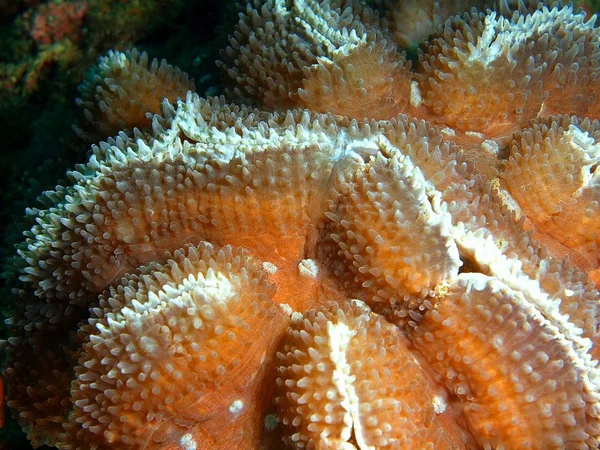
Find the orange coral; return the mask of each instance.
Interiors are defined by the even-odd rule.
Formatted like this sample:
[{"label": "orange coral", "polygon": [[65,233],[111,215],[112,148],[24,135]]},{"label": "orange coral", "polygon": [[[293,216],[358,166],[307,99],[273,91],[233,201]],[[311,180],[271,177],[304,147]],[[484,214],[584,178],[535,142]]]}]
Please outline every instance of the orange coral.
[{"label": "orange coral", "polygon": [[178,98],[183,98],[187,92],[195,90],[194,82],[188,78],[187,74],[171,66],[163,59],[160,63],[155,58],[149,63],[147,53],[134,50],[122,52],[109,51],[108,55],[100,58],[90,77],[79,88],[83,98],[77,100],[77,104],[82,108],[88,124],[76,129],[83,137],[92,142],[116,135],[119,131],[137,128],[147,128],[150,123],[146,116],[147,112],[157,113],[163,99],[173,102]]},{"label": "orange coral", "polygon": [[428,45],[427,51],[421,55],[418,78],[424,104],[434,121],[451,127],[458,131],[480,133],[487,138],[506,139],[526,121],[559,113],[575,113],[596,117],[593,91],[600,69],[598,46],[599,39],[593,28],[593,19],[586,23],[583,14],[574,14],[570,8],[548,10],[544,8],[524,17],[517,12],[507,19],[494,13],[459,17],[449,20]]},{"label": "orange coral", "polygon": [[278,392],[277,402],[288,441],[294,448],[332,448],[352,450],[358,448],[419,448],[454,449],[463,448],[468,437],[447,417],[452,415],[445,392],[424,372],[415,356],[408,349],[408,343],[396,327],[372,312],[362,302],[355,301],[341,305],[334,304],[293,317],[281,350],[278,354],[279,363],[277,384]]},{"label": "orange coral", "polygon": [[468,10],[474,7],[484,11],[486,7],[492,6],[492,2],[484,0],[447,0],[443,2],[432,0],[396,0],[387,11],[390,22],[390,30],[395,43],[403,48],[409,48],[418,45],[425,40],[452,16]]},{"label": "orange coral", "polygon": [[[73,406],[65,441],[76,448],[123,446],[130,448],[165,448],[174,443],[187,440],[216,448],[253,448],[262,410],[263,383],[270,356],[277,342],[277,329],[283,330],[283,317],[272,301],[274,290],[262,272],[240,251],[225,248],[218,251],[202,243],[199,247],[189,246],[176,253],[166,266],[153,264],[125,278],[100,298],[99,306],[86,325],[79,330],[79,338],[84,344],[79,354],[71,402]],[[222,432],[224,427],[233,430],[229,435]]]},{"label": "orange coral", "polygon": [[596,361],[592,361],[585,352],[589,344],[580,339],[576,330],[562,320],[550,320],[544,316],[553,306],[544,304],[544,298],[522,301],[523,294],[492,278],[479,274],[466,274],[442,297],[433,310],[418,321],[412,341],[461,400],[465,415],[481,446],[495,448],[573,448],[582,445],[592,448],[596,447],[600,423],[597,405]]},{"label": "orange coral", "polygon": [[[221,63],[235,84],[230,95],[261,103],[269,112],[190,94],[173,104],[167,99],[145,132],[121,133],[93,148],[89,163],[69,173],[70,183],[43,194],[44,207],[27,211],[37,221],[18,250],[24,267],[6,371],[9,404],[36,445],[47,443],[64,449],[125,447],[162,449],[294,447],[367,448],[407,444],[473,448],[597,448],[600,439],[599,296],[592,280],[598,270],[596,209],[597,124],[589,119],[550,115],[562,110],[594,116],[598,31],[571,9],[501,5],[496,12],[466,14],[449,20],[424,47],[414,72],[393,45],[385,19],[352,1],[272,0],[248,5]],[[307,105],[322,113],[286,108]]]},{"label": "orange coral", "polygon": [[589,272],[595,282],[600,285],[600,262],[598,252],[600,245],[598,214],[600,198],[596,182],[599,159],[598,144],[600,137],[600,125],[597,121],[581,120],[565,116],[551,121],[550,125],[539,123],[517,135],[511,147],[511,153],[501,177],[505,181],[509,192],[522,209],[518,212],[526,218],[526,225],[534,229],[536,238],[540,240],[557,256],[569,255],[572,261]]},{"label": "orange coral", "polygon": [[[390,118],[402,112],[407,112],[410,107],[411,86],[409,72],[409,64],[398,54],[393,46],[388,44],[360,42],[349,48],[345,46],[335,50],[330,58],[321,57],[317,59],[317,63],[305,71],[305,77],[298,93],[299,98],[298,105],[309,109],[331,112],[337,114],[360,118],[367,117],[378,119]],[[375,65],[382,68],[376,73],[372,69]]]},{"label": "orange coral", "polygon": [[[212,422],[201,426],[207,405],[225,412],[234,400],[211,400],[213,395],[198,388],[184,395],[187,406],[204,398],[179,427],[158,419],[153,426],[146,415],[161,410],[169,417],[174,413],[157,399],[138,399],[137,389],[163,388],[146,378],[121,386],[117,373],[138,362],[138,340],[152,332],[150,328],[142,332],[127,323],[155,302],[147,292],[157,289],[177,296],[178,288],[160,288],[173,276],[175,285],[194,281],[185,274],[195,266],[184,261],[189,251],[176,249],[207,238],[219,245],[229,242],[244,246],[255,259],[252,271],[258,279],[275,281],[278,291],[269,294],[270,305],[281,304],[285,311],[305,311],[318,306],[328,297],[343,303],[348,295],[359,297],[405,330],[424,330],[434,308],[440,308],[451,290],[460,289],[461,271],[477,272],[498,284],[520,289],[518,309],[551,313],[550,327],[574,328],[564,339],[578,343],[579,358],[590,363],[587,372],[579,372],[580,360],[565,360],[566,370],[588,380],[572,387],[577,395],[595,396],[590,341],[597,341],[597,293],[580,271],[550,257],[528,236],[507,210],[498,191],[488,191],[471,167],[426,124],[402,117],[393,122],[357,122],[298,111],[272,115],[230,107],[216,99],[206,101],[191,95],[175,109],[165,104],[162,118],[154,119],[155,136],[133,142],[122,138],[96,148],[88,166],[73,174],[74,186],[45,194],[54,206],[46,211],[32,211],[40,220],[20,254],[31,264],[22,278],[43,304],[66,305],[80,312],[92,306],[92,317],[81,328],[74,345],[78,361],[73,359],[69,345],[60,343],[64,376],[68,378],[71,364],[75,379],[69,399],[52,417],[63,423],[64,431],[51,431],[43,413],[55,402],[48,396],[49,405],[37,410],[31,436],[44,436],[47,442],[62,447],[100,442],[100,449],[115,442],[131,445],[167,446],[188,435],[218,449],[211,437]],[[457,387],[446,381],[445,388],[450,408],[441,425],[460,442],[497,442],[478,429]],[[63,321],[56,305],[39,318],[25,316],[20,322],[39,321],[39,336],[56,334],[49,322]],[[18,375],[35,366],[16,344],[11,352],[22,359],[8,370],[11,386],[22,385]],[[136,414],[121,412],[133,419],[130,426],[103,428],[120,409],[145,412],[144,426]],[[252,405],[257,386],[232,381],[240,390],[236,395]],[[133,362],[110,356],[115,333],[133,337],[116,341],[130,348],[114,351]],[[430,439],[419,421],[407,426],[413,439]],[[268,327],[274,350],[287,320]],[[254,420],[253,432],[242,440],[258,446],[259,424]],[[27,412],[28,404],[22,396],[13,396],[11,406]],[[226,362],[237,352],[229,343],[220,347]],[[577,424],[593,430],[596,418],[591,413]],[[255,412],[272,410],[267,394]],[[34,381],[46,385],[56,384],[55,374]],[[65,419],[81,416],[83,431]],[[428,330],[407,337],[417,345]],[[164,342],[183,343],[169,330]],[[120,389],[108,398],[103,392],[114,384]],[[490,433],[502,434],[503,422],[497,422]],[[444,358],[430,369],[443,373]],[[557,439],[573,433],[567,428],[557,431]],[[61,253],[53,251],[55,241],[61,240]],[[200,355],[204,347],[199,343],[191,353]],[[176,308],[165,296],[163,308]],[[290,432],[284,427],[284,437],[292,443]],[[484,407],[493,408],[491,400],[483,399]],[[491,381],[503,384],[502,373]],[[176,356],[171,366],[184,363]],[[243,341],[254,343],[254,334]],[[181,379],[198,376],[192,372]]]},{"label": "orange coral", "polygon": [[[255,3],[256,10],[250,6],[240,22],[235,38],[231,40],[232,46],[223,51],[221,65],[236,82],[233,95],[244,98],[250,96],[269,108],[305,107],[315,111],[327,111],[356,118],[371,117],[377,119],[390,118],[410,108],[411,84],[410,65],[392,44],[391,39],[381,33],[380,19],[375,15],[366,13],[361,21],[354,20],[354,12],[351,7],[323,8],[313,0],[294,2],[289,11],[277,11],[277,7],[261,8]],[[290,60],[285,55],[298,55]],[[314,13],[305,14],[314,8]]]},{"label": "orange coral", "polygon": [[[222,65],[236,82],[235,94],[242,97],[250,96],[269,108],[305,107],[322,112],[328,111],[357,118],[390,119],[400,112],[425,118],[481,142],[487,138],[505,142],[526,120],[561,113],[583,114],[596,119],[594,86],[597,82],[600,64],[597,33],[593,31],[593,19],[586,22],[583,14],[573,12],[571,8],[526,8],[520,4],[517,12],[501,1],[499,6],[500,12],[467,14],[449,19],[425,44],[414,75],[403,55],[390,45],[392,38],[377,15],[361,9],[361,21],[354,19],[351,7],[342,2],[329,2],[326,9],[312,1],[294,2],[289,9],[272,0],[272,8],[250,8],[240,22],[232,47],[224,51]],[[275,25],[277,36],[266,33]],[[289,60],[283,55],[299,55]]]}]

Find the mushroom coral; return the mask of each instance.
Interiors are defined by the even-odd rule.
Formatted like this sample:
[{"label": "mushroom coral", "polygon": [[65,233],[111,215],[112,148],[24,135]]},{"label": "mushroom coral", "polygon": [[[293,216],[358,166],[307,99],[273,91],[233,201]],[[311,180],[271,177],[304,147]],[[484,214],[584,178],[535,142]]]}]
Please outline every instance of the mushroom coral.
[{"label": "mushroom coral", "polygon": [[370,310],[364,303],[357,300],[340,305],[335,303],[300,314],[293,315],[278,357],[277,400],[283,426],[288,429],[287,438],[296,448],[316,447],[350,449],[355,445],[359,448],[429,448],[450,449],[463,448],[464,434],[453,419],[453,412],[445,392],[422,368],[415,354],[410,352],[408,343],[398,328]]},{"label": "mushroom coral", "polygon": [[[89,162],[68,173],[69,182],[43,194],[40,207],[27,210],[35,222],[17,249],[22,265],[4,375],[9,405],[33,443],[66,449],[371,448],[598,448],[600,435],[600,391],[598,309],[597,141],[599,125],[595,118],[598,57],[598,29],[569,7],[500,3],[486,13],[471,12],[448,19],[423,45],[414,69],[394,42],[386,19],[370,8],[351,1],[271,0],[248,4],[220,64],[231,79],[227,99],[163,91],[157,76],[146,78],[162,101],[158,110],[148,103],[150,127],[125,130],[92,147]],[[109,55],[117,61],[127,61],[138,53]],[[231,103],[232,99],[259,107]]]},{"label": "mushroom coral", "polygon": [[[141,442],[147,443],[143,448],[165,448],[187,440],[205,446],[251,448],[259,429],[266,375],[277,339],[277,330],[283,329],[284,317],[272,301],[274,286],[268,282],[264,273],[241,251],[226,247],[217,251],[211,245],[201,244],[197,246],[189,245],[177,251],[165,265],[154,263],[125,277],[101,296],[87,323],[79,329],[78,338],[84,344],[79,351],[71,397],[73,407],[65,433],[57,443],[60,447],[68,445],[78,448],[139,447]],[[223,426],[233,431],[223,434]]]},{"label": "mushroom coral", "polygon": [[105,56],[100,57],[97,65],[93,68],[78,88],[82,97],[76,100],[77,104],[83,111],[85,120],[80,127],[75,127],[75,131],[88,142],[96,142],[107,137],[112,136],[123,130],[132,130],[136,127],[143,129],[149,125],[147,113],[158,113],[162,99],[166,98],[173,103],[177,98],[185,96],[186,92],[195,90],[194,81],[189,79],[187,74],[161,60],[154,59],[149,63],[147,53],[134,49],[123,52],[111,51]]}]

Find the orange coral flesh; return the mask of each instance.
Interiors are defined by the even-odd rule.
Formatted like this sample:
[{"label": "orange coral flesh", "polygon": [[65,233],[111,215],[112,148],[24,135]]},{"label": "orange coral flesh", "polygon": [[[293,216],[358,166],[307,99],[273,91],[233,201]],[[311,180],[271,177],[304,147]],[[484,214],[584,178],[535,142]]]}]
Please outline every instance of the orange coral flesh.
[{"label": "orange coral flesh", "polygon": [[417,75],[423,99],[433,121],[450,126],[459,131],[481,133],[488,138],[504,141],[528,120],[560,113],[583,113],[595,118],[597,114],[593,91],[599,73],[600,65],[597,55],[598,39],[591,22],[586,23],[584,15],[574,14],[569,7],[547,10],[541,9],[525,16],[517,12],[506,18],[496,13],[487,14],[467,14],[449,19],[444,26],[433,38],[422,55]]},{"label": "orange coral flesh", "polygon": [[555,449],[572,448],[597,448],[600,419],[596,405],[596,381],[592,373],[595,363],[569,339],[578,340],[568,333],[578,333],[574,328],[561,328],[561,324],[548,319],[537,310],[529,298],[494,279],[480,274],[465,274],[415,327],[411,339],[447,385],[461,399],[465,414],[476,439],[483,447],[500,448]]},{"label": "orange coral flesh", "polygon": [[[549,229],[573,229],[560,251],[576,240],[576,254],[594,254],[598,228],[594,189],[562,189],[530,175],[539,167],[533,164],[517,174],[525,156],[507,160],[502,142],[528,119],[548,114],[558,107],[593,114],[599,56],[597,30],[568,8],[532,8],[533,14],[464,16],[450,21],[426,49],[416,79],[410,85],[409,112],[455,128],[441,131],[461,146],[441,144],[440,130],[400,116],[390,121],[357,120],[299,111],[271,114],[190,96],[175,108],[163,101],[163,117],[154,117],[151,130],[132,139],[121,136],[95,149],[88,165],[69,174],[72,185],[45,193],[45,209],[29,211],[37,222],[18,251],[24,262],[22,300],[6,373],[12,405],[36,445],[46,443],[64,448],[130,444],[151,447],[256,445],[262,401],[270,398],[270,360],[277,342],[263,342],[271,332],[277,341],[284,326],[275,325],[244,334],[244,345],[223,346],[226,371],[243,378],[215,393],[205,386],[189,388],[177,382],[189,362],[188,339],[190,312],[174,324],[164,317],[185,303],[178,297],[155,308],[147,287],[161,291],[166,271],[182,272],[171,252],[206,239],[218,246],[232,244],[248,248],[241,263],[219,265],[222,280],[249,278],[237,286],[241,297],[261,291],[268,299],[302,311],[330,298],[346,303],[345,295],[363,299],[379,312],[394,315],[424,356],[398,357],[421,382],[430,365],[441,384],[429,383],[428,399],[405,395],[447,431],[458,423],[484,447],[598,448],[598,392],[598,351],[598,293],[568,259],[555,260],[514,220],[517,213],[536,231],[526,213],[528,196],[509,195],[526,180],[543,188],[537,195],[543,213],[553,215]],[[269,0],[250,4],[228,50],[238,67],[228,70],[242,91],[273,109],[306,101],[319,110],[319,93],[333,93],[321,101],[338,113],[379,118],[409,104],[395,94],[407,92],[409,71],[398,59],[376,14],[354,2]],[[347,360],[362,368],[383,361],[397,350],[395,340],[380,335],[399,332],[371,312],[360,317],[382,323],[349,331]],[[174,349],[156,362],[159,393],[136,404],[137,395],[152,382],[126,374],[143,352],[148,360],[160,345]],[[341,401],[326,407],[342,411],[342,443],[359,445],[378,424],[369,421]],[[319,363],[339,363],[322,334],[315,333],[314,346],[302,352]],[[365,410],[375,411],[366,378],[385,378],[366,369],[355,374]],[[439,389],[458,410],[431,416],[432,402]],[[343,333],[335,312],[321,309],[305,313],[305,318],[329,311],[337,351]],[[155,344],[135,326],[142,324],[154,332],[161,319],[162,340]],[[239,355],[246,350],[256,369],[249,376]],[[400,424],[413,437],[425,422]],[[81,358],[71,398],[73,356]],[[449,442],[467,443],[462,433],[448,432]],[[291,339],[304,346],[306,335],[294,328]],[[313,365],[291,366],[289,379]],[[364,338],[365,361],[352,345]],[[266,347],[264,361],[249,346]],[[557,194],[574,194],[547,208]],[[215,332],[217,346],[232,332]],[[61,339],[43,339],[54,334],[58,323],[62,328]],[[67,344],[61,340],[80,328],[79,336]],[[590,178],[595,181],[596,165],[586,163]],[[193,408],[174,407],[178,396]],[[222,440],[219,423],[231,424]],[[56,342],[60,353],[42,351]],[[190,374],[218,384],[209,374]],[[216,320],[224,320],[232,310],[224,309]],[[287,441],[300,444],[292,429]],[[179,290],[164,287],[163,298]],[[260,291],[271,280],[280,286]],[[542,167],[563,166],[566,159]],[[300,425],[314,418],[299,416]],[[504,185],[496,179],[504,169]]]},{"label": "orange coral flesh", "polygon": [[[407,309],[416,306],[415,298],[419,298],[442,280],[452,277],[457,271],[460,264],[457,251],[448,233],[448,216],[434,212],[425,192],[421,172],[397,151],[384,149],[351,176],[341,178],[332,196],[331,208],[327,215],[328,221],[324,229],[326,235],[320,249],[323,259],[349,295],[361,298],[373,308],[389,306],[399,309]],[[417,232],[420,239],[415,239]]]},{"label": "orange coral flesh", "polygon": [[[334,127],[331,117],[296,113],[269,116],[269,134],[263,132],[266,123],[239,113],[235,127],[222,123],[206,129],[204,116],[212,117],[226,108],[217,101],[212,103],[191,96],[176,114],[187,114],[177,124],[199,143],[167,140],[151,149],[140,139],[136,147],[104,147],[94,155],[105,158],[101,165],[93,158],[88,169],[73,175],[75,187],[69,188],[68,201],[40,213],[39,229],[43,231],[28,242],[27,259],[38,263],[23,277],[43,294],[59,296],[59,300],[77,300],[81,284],[92,293],[106,284],[118,284],[109,293],[114,302],[107,305],[119,310],[117,295],[143,293],[154,271],[160,278],[160,262],[122,284],[114,280],[142,261],[169,259],[168,248],[206,236],[217,243],[232,242],[249,247],[250,254],[260,255],[257,272],[262,280],[278,276],[293,279],[292,270],[313,273],[324,265],[326,274],[340,279],[343,290],[354,291],[377,304],[403,311],[402,327],[428,306],[423,297],[439,295],[458,275],[459,266],[466,262],[464,271],[499,271],[513,283],[536,286],[555,301],[575,284],[578,274],[542,260],[543,252],[531,251],[519,228],[499,205],[499,200],[467,177],[469,166],[461,164],[448,146],[439,149],[428,128],[403,118],[380,126],[371,123]],[[188,434],[212,443],[212,423],[199,428],[187,417],[159,421],[149,428],[130,410],[122,416],[135,419],[127,430],[104,439],[156,440],[156,444],[170,445]],[[64,440],[94,441],[107,419],[93,408],[97,399],[102,408],[119,399],[109,388],[96,392],[81,367],[81,389],[72,394],[86,430],[68,422]],[[582,285],[569,294],[575,298],[573,306],[564,300],[569,312],[584,304],[584,309],[571,317],[572,325],[595,331],[596,311],[586,303],[597,295]],[[281,290],[284,303],[299,291],[297,309],[321,291],[319,278],[306,290],[300,278]],[[228,404],[207,391],[203,397],[219,404],[219,414],[238,400],[251,402],[255,391],[243,392]],[[111,343],[101,338],[98,346],[88,344],[84,351],[92,353]],[[60,253],[47,244],[51,237],[63,239]],[[94,320],[117,312],[93,308]],[[103,370],[100,356],[85,369]],[[194,414],[204,418],[206,405],[199,401]],[[46,279],[45,272],[60,270],[64,276]],[[246,143],[227,154],[228,145],[239,145],[241,135]],[[98,329],[86,324],[84,329],[91,337]],[[117,267],[112,261],[125,261],[129,268]],[[566,361],[571,370],[578,370],[576,362]],[[471,197],[464,193],[469,187],[477,188]],[[490,237],[508,241],[498,246]],[[510,263],[514,273],[499,268]],[[139,340],[139,329],[128,332]],[[198,128],[194,128],[187,113],[193,116]],[[390,302],[396,294],[403,302]],[[270,293],[272,303],[280,294]],[[329,210],[324,219],[318,214]],[[425,311],[426,320],[434,313]],[[138,429],[139,437],[129,435]],[[267,259],[269,252],[278,258]],[[486,405],[493,408],[492,398]],[[135,300],[143,305],[151,302]]]},{"label": "orange coral flesh", "polygon": [[134,448],[169,448],[170,443],[188,440],[217,448],[255,448],[260,429],[257,423],[265,406],[264,379],[271,355],[285,326],[284,318],[272,301],[273,289],[262,271],[240,251],[233,251],[229,247],[216,251],[212,246],[189,246],[176,253],[166,266],[155,264],[123,279],[121,283],[111,288],[107,296],[102,297],[93,317],[80,331],[80,338],[84,343],[80,353],[71,400],[74,408],[65,439],[77,448],[89,448],[95,445]]},{"label": "orange coral flesh", "polygon": [[469,437],[456,426],[446,395],[427,375],[407,348],[408,343],[396,328],[358,301],[341,305],[335,304],[294,317],[278,356],[279,362],[277,385],[278,391],[277,403],[285,430],[286,441],[295,448],[378,449],[393,448],[412,449],[419,448],[462,449]]},{"label": "orange coral flesh", "polygon": [[[78,285],[91,292],[100,292],[125,274],[153,261],[164,262],[166,254],[186,243],[197,243],[205,239],[218,245],[242,245],[266,263],[273,264],[279,274],[274,274],[272,279],[288,282],[292,286],[307,282],[317,289],[321,282],[329,284],[323,276],[303,278],[298,266],[305,260],[315,257],[317,214],[323,203],[324,190],[333,162],[322,157],[310,146],[287,154],[284,148],[259,151],[226,162],[216,161],[204,164],[205,153],[187,152],[185,165],[181,155],[176,159],[159,160],[151,166],[141,159],[129,158],[121,164],[111,161],[111,171],[103,169],[90,183],[91,190],[74,192],[77,201],[61,217],[53,212],[44,228],[50,234],[57,233],[71,242],[60,258],[55,258],[51,249],[40,240],[39,253],[50,260],[47,265],[31,270],[24,280],[42,279],[41,273],[51,268],[56,274],[69,272],[69,276],[38,284],[38,294],[44,296],[70,296],[73,301],[83,302],[89,299],[76,290]],[[298,310],[306,309],[315,298],[314,291],[309,290],[300,296],[282,292],[278,301],[288,303]],[[71,281],[69,287],[60,287],[67,278]],[[83,258],[90,262],[81,264]]]},{"label": "orange coral flesh", "polygon": [[125,129],[130,130],[134,128],[148,128],[150,124],[146,113],[158,113],[163,98],[173,102],[185,96],[187,92],[195,90],[194,82],[182,71],[167,64],[164,58],[160,63],[155,58],[149,63],[147,53],[134,49],[123,53],[111,51],[99,60],[91,80],[83,82],[79,89],[83,98],[76,101],[84,111],[85,116],[95,130],[90,137],[98,137],[103,140]]},{"label": "orange coral flesh", "polygon": [[332,113],[360,119],[366,117],[379,120],[392,118],[401,113],[411,113],[410,99],[411,95],[411,74],[408,63],[394,50],[379,44],[364,44],[348,50],[339,50],[333,55],[331,60],[323,58],[307,70],[302,88],[298,93],[300,98],[299,105],[315,111]]},{"label": "orange coral flesh", "polygon": [[600,235],[597,231],[600,227],[600,189],[597,180],[599,176],[598,167],[600,160],[600,123],[563,116],[546,123],[538,123],[518,134],[513,142],[510,157],[501,175],[510,193],[518,203],[529,227],[535,231],[535,237],[544,243],[555,257],[559,258],[568,255],[577,266],[589,273],[596,285],[600,285],[599,271],[600,267]]}]

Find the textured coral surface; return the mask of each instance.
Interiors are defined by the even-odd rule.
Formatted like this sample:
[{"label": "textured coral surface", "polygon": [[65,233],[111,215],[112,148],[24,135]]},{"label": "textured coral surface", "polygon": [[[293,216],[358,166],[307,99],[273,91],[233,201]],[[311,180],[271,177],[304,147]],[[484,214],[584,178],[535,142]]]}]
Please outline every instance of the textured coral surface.
[{"label": "textured coral surface", "polygon": [[[417,61],[410,62],[399,47],[432,26],[428,18],[408,29],[401,3],[376,10],[352,1],[272,0],[249,2],[219,62],[230,82],[226,97],[200,98],[185,73],[136,51],[109,53],[81,89],[86,125],[78,130],[85,137],[121,132],[92,147],[89,161],[68,173],[69,182],[43,194],[41,206],[27,210],[35,223],[17,250],[22,268],[5,371],[9,405],[33,444],[68,449],[377,449],[381,448],[482,449],[595,449],[600,443],[599,298],[600,273],[598,205],[600,36],[592,21],[570,8],[503,1],[447,19],[421,46]],[[460,2],[434,16],[458,13]]]}]

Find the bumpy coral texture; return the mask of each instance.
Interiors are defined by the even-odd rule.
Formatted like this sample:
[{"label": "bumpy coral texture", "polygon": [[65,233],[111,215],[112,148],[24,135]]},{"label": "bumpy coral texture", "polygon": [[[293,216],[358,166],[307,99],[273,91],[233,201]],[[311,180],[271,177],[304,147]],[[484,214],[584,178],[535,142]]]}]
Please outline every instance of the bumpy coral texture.
[{"label": "bumpy coral texture", "polygon": [[[399,32],[400,5],[381,13],[352,1],[270,0],[248,4],[219,62],[230,80],[227,98],[202,98],[190,91],[187,77],[169,66],[152,64],[136,52],[111,54],[98,65],[106,74],[84,84],[86,116],[106,141],[93,146],[89,162],[68,173],[70,183],[43,194],[42,205],[27,212],[36,221],[18,249],[23,267],[5,371],[9,405],[33,444],[68,449],[399,449],[404,448],[595,449],[600,443],[599,296],[598,221],[600,124],[596,122],[600,36],[592,21],[566,7],[500,2],[492,10],[452,16],[425,42],[413,67],[393,40],[433,25],[448,12],[437,10],[405,35]],[[136,129],[148,111],[151,125]],[[132,89],[142,80],[146,90]],[[137,101],[137,92],[152,102]]]},{"label": "bumpy coral texture", "polygon": [[79,88],[82,97],[77,99],[77,104],[84,111],[85,123],[80,127],[75,127],[78,134],[87,140],[93,142],[116,134],[122,130],[145,129],[151,123],[146,117],[147,113],[159,113],[161,100],[165,98],[172,102],[184,97],[188,91],[196,89],[194,83],[187,74],[168,64],[164,59],[159,62],[156,58],[149,62],[147,53],[134,50],[123,52],[110,51],[107,56],[100,58],[98,64],[91,72]]}]

